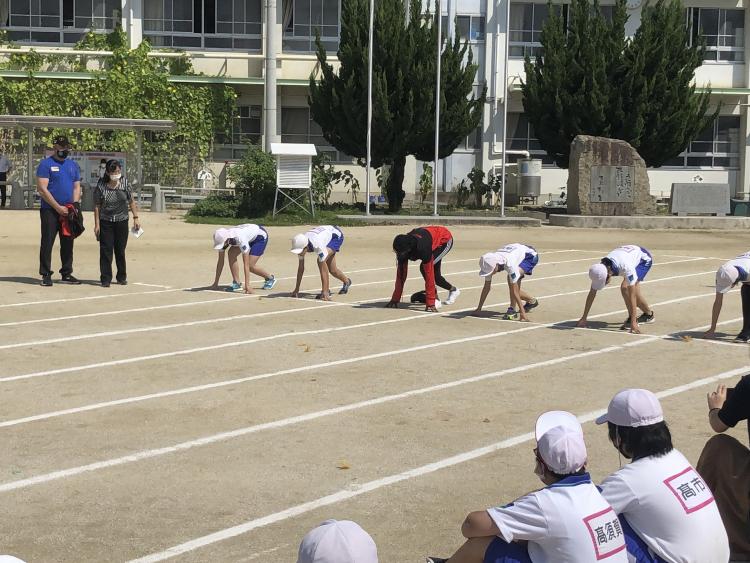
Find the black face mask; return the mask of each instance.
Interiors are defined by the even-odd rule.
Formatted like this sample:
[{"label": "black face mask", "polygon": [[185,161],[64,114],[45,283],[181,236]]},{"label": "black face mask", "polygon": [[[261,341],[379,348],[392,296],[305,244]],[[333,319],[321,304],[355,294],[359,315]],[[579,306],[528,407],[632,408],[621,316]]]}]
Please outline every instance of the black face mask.
[{"label": "black face mask", "polygon": [[56,153],[57,157],[61,159],[66,159],[68,156],[70,151],[68,150],[58,150]]}]

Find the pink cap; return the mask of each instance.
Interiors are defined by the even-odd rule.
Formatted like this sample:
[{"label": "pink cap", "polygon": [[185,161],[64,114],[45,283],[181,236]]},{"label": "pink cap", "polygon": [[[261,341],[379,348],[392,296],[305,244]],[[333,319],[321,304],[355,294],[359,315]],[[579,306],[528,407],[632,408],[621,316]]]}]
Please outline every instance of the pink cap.
[{"label": "pink cap", "polygon": [[577,472],[585,466],[587,461],[587,453],[581,425],[574,415],[565,411],[549,411],[541,415],[537,421],[535,431],[538,454],[550,470],[561,475],[566,475]]},{"label": "pink cap", "polygon": [[608,273],[606,266],[600,263],[591,266],[589,270],[589,277],[592,281],[591,288],[596,291],[603,290],[606,284]]},{"label": "pink cap", "polygon": [[662,408],[655,394],[645,389],[627,389],[617,393],[610,402],[606,413],[596,419],[596,424],[602,424],[610,422],[618,426],[629,427],[640,427],[656,424],[664,420]]},{"label": "pink cap", "polygon": [[224,228],[218,228],[214,233],[213,237],[215,250],[222,250],[227,239],[231,238],[230,233],[230,229]]},{"label": "pink cap", "polygon": [[378,563],[378,558],[376,545],[370,535],[354,522],[348,521],[327,520],[311,531],[303,538],[299,550],[297,563]]}]

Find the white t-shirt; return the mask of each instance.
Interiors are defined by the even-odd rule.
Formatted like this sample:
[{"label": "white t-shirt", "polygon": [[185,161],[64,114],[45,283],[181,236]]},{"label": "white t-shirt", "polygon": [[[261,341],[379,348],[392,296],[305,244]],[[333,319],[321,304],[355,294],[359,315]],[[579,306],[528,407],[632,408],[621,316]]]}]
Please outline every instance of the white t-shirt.
[{"label": "white t-shirt", "polygon": [[500,536],[506,541],[527,540],[529,556],[534,563],[596,563],[601,560],[610,563],[627,563],[627,557],[624,534],[617,516],[593,484],[588,473],[580,476],[573,476],[538,491],[531,493],[504,507],[491,508],[486,510],[500,531]]},{"label": "white t-shirt", "polygon": [[328,245],[334,236],[341,237],[343,236],[341,231],[336,227],[329,225],[324,225],[315,228],[305,233],[310,245],[312,246],[312,250],[316,255],[319,262],[325,261],[331,251],[328,247]]},{"label": "white t-shirt", "polygon": [[634,530],[656,555],[672,563],[726,563],[729,559],[728,538],[713,496],[702,478],[679,451],[673,449],[669,454],[659,457],[648,457],[631,462],[605,479],[601,485],[602,494],[618,514],[622,514]]},{"label": "white t-shirt", "polygon": [[[750,251],[729,261],[724,264],[726,266],[732,266],[737,267],[746,273],[750,274]],[[720,286],[717,282],[717,293],[727,293],[731,289],[731,285],[727,286]],[[750,278],[746,281],[739,280],[743,283],[750,283]]]},{"label": "white t-shirt", "polygon": [[651,257],[643,251],[641,247],[636,245],[625,245],[610,252],[607,256],[611,261],[616,271],[614,275],[623,276],[626,280],[629,286],[635,285],[639,280],[636,270],[642,261],[651,262]]},{"label": "white t-shirt", "polygon": [[537,252],[532,248],[519,243],[512,243],[492,253],[497,262],[507,274],[511,283],[517,283],[521,278],[524,273],[520,268],[520,264],[525,258],[527,254],[537,255]]},{"label": "white t-shirt", "polygon": [[229,238],[235,238],[242,253],[249,254],[251,250],[251,245],[257,237],[267,238],[265,231],[255,224],[242,224],[228,229],[230,233]]}]

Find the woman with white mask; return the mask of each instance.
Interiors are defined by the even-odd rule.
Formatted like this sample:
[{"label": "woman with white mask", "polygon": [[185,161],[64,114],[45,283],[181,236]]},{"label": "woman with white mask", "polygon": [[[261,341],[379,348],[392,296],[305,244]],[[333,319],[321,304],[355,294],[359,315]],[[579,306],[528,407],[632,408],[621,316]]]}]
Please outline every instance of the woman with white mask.
[{"label": "woman with white mask", "polygon": [[140,229],[137,204],[133,198],[129,184],[122,174],[122,169],[119,161],[112,159],[107,162],[104,176],[97,185],[95,192],[95,233],[100,245],[100,267],[102,287],[109,287],[112,280],[112,260],[114,252],[117,269],[116,279],[118,284],[127,285],[127,278],[125,252],[128,240],[129,222],[129,210],[133,213],[135,231]]}]

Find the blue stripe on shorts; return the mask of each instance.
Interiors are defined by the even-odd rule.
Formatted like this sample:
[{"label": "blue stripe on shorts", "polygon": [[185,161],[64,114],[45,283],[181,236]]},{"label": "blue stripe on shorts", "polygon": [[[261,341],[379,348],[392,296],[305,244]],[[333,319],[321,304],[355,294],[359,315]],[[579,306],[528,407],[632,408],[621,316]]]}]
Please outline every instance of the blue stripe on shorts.
[{"label": "blue stripe on shorts", "polygon": [[343,232],[340,237],[338,235],[334,234],[331,239],[327,246],[329,248],[335,252],[339,252],[343,243],[344,239]]}]

